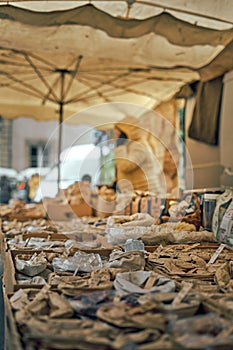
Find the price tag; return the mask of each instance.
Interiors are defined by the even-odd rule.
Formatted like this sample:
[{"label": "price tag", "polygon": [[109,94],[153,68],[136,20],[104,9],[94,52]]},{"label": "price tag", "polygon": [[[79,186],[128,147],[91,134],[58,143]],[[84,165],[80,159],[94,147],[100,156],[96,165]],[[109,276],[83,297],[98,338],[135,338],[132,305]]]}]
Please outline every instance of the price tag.
[{"label": "price tag", "polygon": [[174,299],[172,303],[172,305],[178,305],[186,296],[192,288],[193,287],[193,283],[185,282],[182,283],[182,288],[175,298]]},{"label": "price tag", "polygon": [[226,245],[222,243],[217,249],[210,259],[208,263],[209,264],[213,264],[215,262],[219,255],[223,250],[226,246]]},{"label": "price tag", "polygon": [[152,273],[149,278],[148,278],[146,283],[144,289],[147,289],[148,290],[152,288],[158,277],[158,274],[157,274],[153,272]]}]

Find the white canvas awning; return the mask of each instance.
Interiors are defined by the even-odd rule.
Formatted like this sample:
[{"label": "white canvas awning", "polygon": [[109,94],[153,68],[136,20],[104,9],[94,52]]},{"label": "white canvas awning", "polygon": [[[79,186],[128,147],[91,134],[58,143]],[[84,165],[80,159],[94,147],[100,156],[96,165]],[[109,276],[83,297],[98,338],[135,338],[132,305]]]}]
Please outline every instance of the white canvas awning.
[{"label": "white canvas awning", "polygon": [[[199,80],[209,80],[218,76],[233,68],[233,33],[232,24],[233,2],[229,0],[188,1],[182,0],[159,1],[123,0],[121,1],[19,1],[8,1],[8,6],[0,0],[0,93],[1,113],[4,117],[13,118],[20,116],[26,116],[41,120],[57,119],[62,109],[64,119],[89,107],[108,102],[124,102],[152,108],[176,95],[184,85]],[[98,116],[98,123],[114,122],[114,112],[107,116]],[[80,123],[87,122],[87,113],[78,116],[75,122]],[[96,125],[96,120],[89,118],[87,123]]]}]

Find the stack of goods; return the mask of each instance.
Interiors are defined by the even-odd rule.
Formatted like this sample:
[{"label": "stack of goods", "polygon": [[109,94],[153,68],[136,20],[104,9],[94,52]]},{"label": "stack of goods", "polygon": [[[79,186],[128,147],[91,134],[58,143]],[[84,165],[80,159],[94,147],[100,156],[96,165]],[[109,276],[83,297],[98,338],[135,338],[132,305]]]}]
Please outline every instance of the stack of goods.
[{"label": "stack of goods", "polygon": [[40,203],[36,203],[28,204],[24,202],[17,199],[12,199],[9,201],[9,205],[1,205],[0,208],[0,218],[8,220],[17,220],[24,221],[36,219],[43,218],[46,216],[46,212],[42,204]]},{"label": "stack of goods", "polygon": [[108,186],[103,185],[102,187],[101,185],[98,191],[97,211],[97,216],[102,217],[107,217],[113,214],[116,208],[116,194],[114,189]]},{"label": "stack of goods", "polygon": [[[3,221],[2,228],[6,241],[6,268],[7,272],[6,279],[8,292],[19,288],[20,284],[27,285],[39,286],[48,282],[48,275],[59,270],[57,266],[60,264],[61,268],[69,267],[68,271],[74,271],[81,262],[82,258],[79,254],[80,252],[87,253],[88,258],[92,260],[93,254],[108,255],[112,249],[112,245],[108,244],[106,239],[98,228],[87,226],[86,222],[77,219],[77,222],[61,223],[55,226],[53,222],[46,220],[35,220],[26,222],[12,221]],[[60,258],[59,263],[53,265],[54,258]],[[70,266],[75,266],[74,268],[70,270]]]},{"label": "stack of goods", "polygon": [[90,183],[86,181],[79,181],[81,182],[76,182],[68,187],[66,190],[63,190],[64,192],[65,197],[67,201],[70,205],[78,205],[86,203],[91,203],[91,190]]},{"label": "stack of goods", "polygon": [[157,219],[161,216],[160,215],[165,203],[165,200],[159,197],[154,194],[149,192],[135,191],[125,207],[124,212],[125,215],[131,215],[139,212],[140,213],[147,213]]},{"label": "stack of goods", "polygon": [[137,213],[147,213],[156,218],[159,218],[163,207],[165,202],[166,201],[150,192],[135,191],[134,193],[115,193],[114,189],[108,186],[103,185],[99,188],[98,195],[97,211],[97,215],[101,217],[105,217],[109,216],[113,214],[124,215],[131,215]]},{"label": "stack of goods", "polygon": [[176,200],[172,201],[166,200],[166,205],[163,212],[162,211],[160,221],[163,223],[168,221],[171,222],[180,222],[180,221],[188,223],[195,225],[196,229],[199,230],[202,223],[202,217],[200,205],[200,198],[194,193],[193,192],[192,196],[187,197],[182,200]]},{"label": "stack of goods", "polygon": [[53,249],[57,247],[64,247],[64,249],[75,251],[79,249],[87,250],[103,248],[104,247],[108,249],[112,247],[107,241],[103,230],[88,224],[82,218],[67,222],[60,222],[55,224],[55,222],[43,219],[44,220],[36,220],[24,222],[16,221],[3,221],[2,228],[4,234],[7,241],[7,249],[16,250],[16,251],[21,250],[23,254],[26,251],[35,249],[36,251],[43,250]]},{"label": "stack of goods", "polygon": [[[226,247],[216,256],[215,252],[219,245],[183,244],[160,246],[150,253],[138,250],[124,251],[118,248],[105,258],[95,254],[85,254],[80,251],[68,256],[54,253],[42,253],[40,257],[41,266],[46,260],[47,266],[52,272],[47,275],[47,283],[36,289],[20,288],[9,298],[23,348],[64,349],[96,349],[97,344],[99,349],[119,350],[130,347],[137,350],[160,349],[192,349],[201,350],[209,348],[229,349],[233,347],[232,314],[232,301],[233,279],[231,259],[232,251]],[[28,261],[35,259],[31,257]]]},{"label": "stack of goods", "polygon": [[[233,279],[232,248],[217,242],[214,233],[207,231],[197,231],[194,224],[182,222],[172,222],[156,225],[156,218],[146,213],[137,213],[132,215],[116,215],[106,218],[106,232],[80,221],[52,226],[45,222],[39,227],[35,225],[29,226],[22,223],[17,229],[23,233],[18,242],[8,241],[7,247],[11,252],[14,277],[14,287],[8,298],[14,318],[10,319],[7,313],[7,324],[12,321],[17,328],[20,341],[16,348],[53,350],[64,349],[80,350],[87,349],[119,350],[124,349],[151,350],[162,349],[233,349],[232,306]],[[105,238],[114,237],[116,244],[106,251],[102,249],[88,249],[80,249],[79,243],[97,242],[99,236]],[[47,238],[41,236],[40,249],[37,241],[39,237],[27,237],[28,233],[38,233],[40,227],[43,234],[50,232]],[[64,235],[65,239],[53,240],[57,234]],[[9,223],[4,225],[4,230],[13,230]],[[21,252],[18,244],[23,245],[23,240],[25,245]],[[224,216],[229,214],[225,204]]]},{"label": "stack of goods", "polygon": [[57,221],[63,221],[68,220],[79,217],[88,216],[92,216],[91,190],[90,183],[86,181],[79,181],[81,182],[76,182],[68,187],[68,188],[64,190],[60,190],[56,197],[57,198],[44,198],[43,201],[45,207],[48,215],[52,220]]},{"label": "stack of goods", "polygon": [[137,239],[143,236],[144,234],[153,223],[154,225],[154,218],[148,214],[141,213],[137,213],[130,216],[124,215],[120,215],[112,216],[107,219],[107,236],[108,242],[114,245],[124,244],[128,239]]},{"label": "stack of goods", "polygon": [[156,225],[151,225],[142,237],[143,242],[147,245],[156,245],[161,244],[163,245],[181,243],[201,243],[208,242],[213,243],[217,242],[215,237],[213,233],[208,231],[196,231],[195,225],[183,222],[173,223],[175,222],[169,222],[164,224]]},{"label": "stack of goods", "polygon": [[219,241],[223,242],[232,247],[233,247],[233,192],[231,189],[227,189],[223,194],[218,197],[213,215],[212,222],[212,229],[216,237]]},{"label": "stack of goods", "polygon": [[37,219],[25,221],[16,220],[16,219],[12,221],[4,220],[3,219],[2,226],[2,230],[5,235],[6,239],[14,239],[18,240],[18,239],[23,237],[26,234],[30,236],[30,235],[35,237],[37,234],[41,236],[44,231],[47,235],[51,235],[56,234],[58,230],[57,229],[51,221],[44,219]]}]

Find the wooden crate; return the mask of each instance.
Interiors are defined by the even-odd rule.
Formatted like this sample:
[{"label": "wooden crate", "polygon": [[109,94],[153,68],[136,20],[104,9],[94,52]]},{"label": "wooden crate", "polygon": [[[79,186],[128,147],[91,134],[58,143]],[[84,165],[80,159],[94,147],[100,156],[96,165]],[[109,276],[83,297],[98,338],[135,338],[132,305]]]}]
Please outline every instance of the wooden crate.
[{"label": "wooden crate", "polygon": [[20,340],[20,336],[18,332],[14,317],[12,311],[10,303],[5,289],[4,293],[4,297],[5,311],[6,319],[5,338],[5,346],[7,350],[23,350],[23,348]]}]

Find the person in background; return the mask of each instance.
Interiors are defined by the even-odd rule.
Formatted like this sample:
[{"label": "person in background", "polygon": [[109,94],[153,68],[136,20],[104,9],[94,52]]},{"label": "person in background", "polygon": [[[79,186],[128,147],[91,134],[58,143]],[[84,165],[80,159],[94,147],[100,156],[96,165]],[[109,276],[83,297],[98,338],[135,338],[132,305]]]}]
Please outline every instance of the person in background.
[{"label": "person in background", "polygon": [[92,180],[91,176],[88,174],[84,174],[81,179],[81,181],[85,181],[91,184]]},{"label": "person in background", "polygon": [[30,192],[29,194],[30,190],[28,182],[29,181],[26,176],[25,178],[24,176],[24,180],[25,188],[24,188],[26,193],[25,198],[26,202],[30,202],[31,200],[29,196]]},{"label": "person in background", "polygon": [[11,198],[11,189],[8,177],[4,175],[0,177],[0,203],[7,204]]},{"label": "person in background", "polygon": [[29,201],[33,201],[36,193],[36,191],[40,183],[40,181],[41,179],[39,174],[37,172],[35,175],[34,173],[28,181],[29,191],[29,196],[28,194],[29,200]]},{"label": "person in background", "polygon": [[116,175],[117,185],[121,193],[122,192],[130,192],[138,190],[143,191],[149,191],[158,194],[163,192],[163,187],[160,176],[161,170],[160,166],[153,153],[147,140],[148,138],[148,132],[138,125],[138,120],[135,118],[130,116],[123,119],[119,122],[115,124],[115,138],[118,139],[124,134],[127,138],[116,142],[117,147],[114,152],[115,153]]}]

